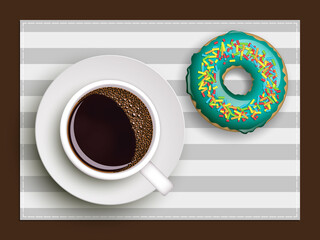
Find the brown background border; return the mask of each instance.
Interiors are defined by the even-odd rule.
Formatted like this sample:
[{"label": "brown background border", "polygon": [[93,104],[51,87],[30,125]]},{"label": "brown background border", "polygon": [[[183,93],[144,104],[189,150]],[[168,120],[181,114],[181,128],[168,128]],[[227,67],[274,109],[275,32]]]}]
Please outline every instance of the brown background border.
[{"label": "brown background border", "polygon": [[[12,1],[6,1],[1,3],[1,69],[2,74],[1,83],[1,97],[2,109],[0,117],[1,135],[0,147],[2,154],[1,159],[2,163],[1,180],[2,191],[1,198],[1,236],[13,239],[19,238],[30,239],[54,239],[70,237],[75,238],[87,238],[94,239],[99,237],[108,238],[113,236],[118,238],[134,236],[153,238],[186,238],[201,239],[205,236],[210,238],[237,239],[247,238],[264,239],[287,239],[292,236],[299,237],[306,237],[317,231],[316,227],[319,220],[316,209],[319,209],[316,194],[318,194],[319,158],[313,150],[319,141],[317,129],[313,126],[318,120],[313,113],[313,119],[307,117],[316,107],[320,81],[318,72],[319,52],[316,36],[319,26],[319,18],[318,6],[313,6],[304,1],[300,3],[291,1],[287,3],[278,1],[235,1],[236,5],[230,1],[182,1],[178,2],[161,0],[155,1],[124,1],[119,0],[89,1],[42,1],[24,1],[20,3]],[[20,92],[19,77],[19,40],[20,20],[31,19],[76,19],[154,19],[237,19],[241,20],[252,19],[301,20],[301,124],[301,221],[296,221],[20,221],[19,202],[19,99]]]}]

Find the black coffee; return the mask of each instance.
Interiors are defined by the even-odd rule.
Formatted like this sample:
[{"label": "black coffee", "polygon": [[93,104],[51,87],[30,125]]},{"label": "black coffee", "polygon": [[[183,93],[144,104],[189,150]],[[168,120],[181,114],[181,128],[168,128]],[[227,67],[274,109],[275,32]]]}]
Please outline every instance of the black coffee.
[{"label": "black coffee", "polygon": [[112,172],[116,172],[124,170],[132,166],[142,159],[148,150],[152,140],[153,130],[152,120],[149,111],[142,101],[136,96],[130,92],[120,88],[109,87],[97,89],[84,96],[75,106],[70,116],[69,121],[68,130],[69,140],[73,150],[81,161],[90,167],[100,171]]}]

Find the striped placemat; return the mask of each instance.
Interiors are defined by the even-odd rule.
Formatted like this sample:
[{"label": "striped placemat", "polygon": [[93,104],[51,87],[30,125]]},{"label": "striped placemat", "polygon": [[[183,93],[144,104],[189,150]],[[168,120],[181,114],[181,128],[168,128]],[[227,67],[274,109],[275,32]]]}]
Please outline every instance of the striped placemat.
[{"label": "striped placemat", "polygon": [[[21,188],[21,220],[45,219],[205,219],[300,219],[300,21],[294,21],[21,21],[21,55],[21,73],[20,148],[24,150],[20,157],[20,179],[25,182]],[[72,64],[85,58],[104,54],[114,54],[128,56],[143,61],[163,76],[174,89],[183,108],[186,123],[184,148],[178,166],[170,178],[174,185],[173,192],[164,198],[157,191],[133,203],[114,207],[95,205],[79,200],[61,189],[47,173],[38,155],[34,137],[35,118],[38,106],[45,91],[55,77]],[[213,127],[198,115],[185,91],[186,87],[185,82],[186,68],[190,63],[192,54],[212,38],[230,30],[238,30],[252,33],[261,36],[277,48],[284,60],[287,67],[289,78],[288,96],[280,112],[264,128],[247,135],[227,132]],[[240,86],[239,76],[230,73],[229,79]]]}]

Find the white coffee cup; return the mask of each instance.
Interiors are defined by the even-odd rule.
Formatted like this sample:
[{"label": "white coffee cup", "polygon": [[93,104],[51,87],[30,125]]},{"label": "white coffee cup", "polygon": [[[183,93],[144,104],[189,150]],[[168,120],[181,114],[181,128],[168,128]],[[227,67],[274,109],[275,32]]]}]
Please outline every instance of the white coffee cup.
[{"label": "white coffee cup", "polygon": [[[63,112],[60,124],[60,135],[62,144],[65,152],[72,163],[80,170],[84,173],[92,177],[104,180],[116,180],[125,178],[133,175],[139,172],[154,185],[155,188],[165,196],[172,188],[172,184],[168,179],[151,161],[151,160],[155,153],[159,143],[160,137],[160,121],[156,110],[150,99],[139,89],[128,83],[117,80],[103,80],[101,81],[95,82],[84,87],[74,94],[67,104]],[[151,143],[147,152],[143,158],[137,163],[128,169],[118,172],[110,173],[112,172],[105,172],[94,170],[83,163],[73,151],[68,138],[68,123],[70,115],[74,107],[81,98],[88,93],[94,90],[103,87],[115,87],[124,89],[136,95],[145,105],[147,107],[152,119],[153,125],[153,135]]]}]

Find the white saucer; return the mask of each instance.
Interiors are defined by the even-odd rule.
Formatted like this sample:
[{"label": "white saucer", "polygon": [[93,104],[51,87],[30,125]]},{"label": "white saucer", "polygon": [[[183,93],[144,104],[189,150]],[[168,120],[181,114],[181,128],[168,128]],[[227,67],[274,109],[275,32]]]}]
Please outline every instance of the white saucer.
[{"label": "white saucer", "polygon": [[97,56],[78,62],[70,67],[54,80],[45,93],[39,106],[36,121],[36,141],[40,157],[45,167],[54,180],[64,189],[71,194],[83,200],[98,204],[111,205],[128,203],[139,199],[151,193],[155,188],[139,173],[125,179],[110,181],[96,179],[86,175],[77,169],[70,161],[65,154],[60,141],[59,130],[60,119],[64,108],[66,104],[73,94],[86,85],[96,81],[108,79],[121,80],[129,83],[141,89],[152,101],[159,115],[161,126],[160,142],[152,161],[167,177],[171,174],[178,162],[183,147],[184,133],[184,121],[182,109],[178,100],[170,85],[157,73],[141,62],[127,57],[117,56]]}]

